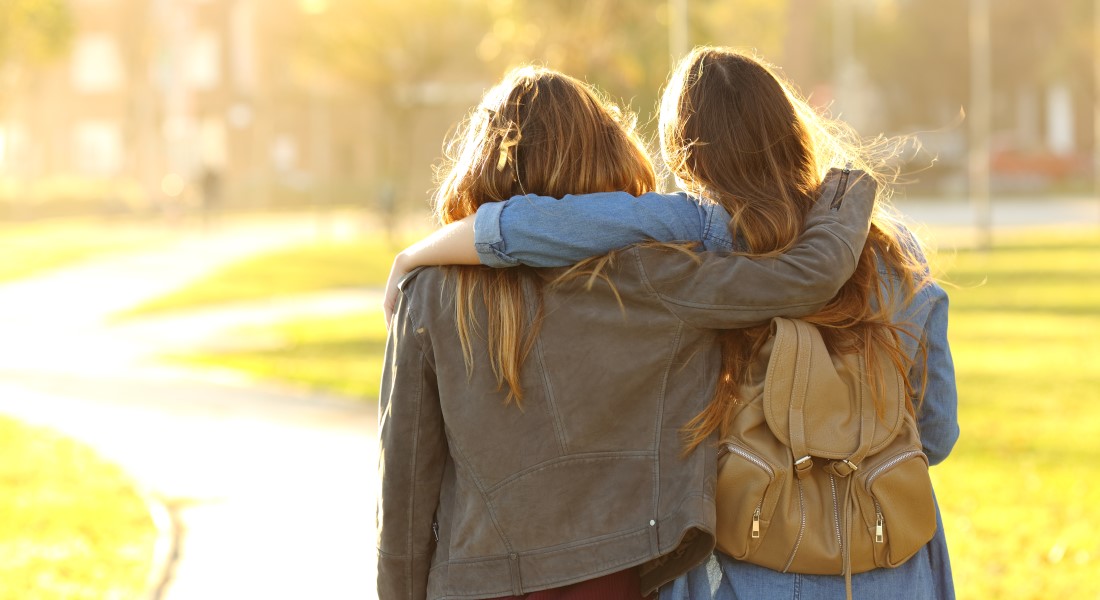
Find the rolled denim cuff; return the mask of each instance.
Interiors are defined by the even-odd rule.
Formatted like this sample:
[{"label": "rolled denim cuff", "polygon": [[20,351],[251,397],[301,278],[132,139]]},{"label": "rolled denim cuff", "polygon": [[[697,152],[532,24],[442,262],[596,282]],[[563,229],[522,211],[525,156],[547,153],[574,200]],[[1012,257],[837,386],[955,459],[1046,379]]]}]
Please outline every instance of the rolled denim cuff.
[{"label": "rolled denim cuff", "polygon": [[506,202],[488,202],[478,207],[474,223],[475,248],[479,256],[479,260],[483,265],[496,268],[505,268],[520,265],[519,261],[508,256],[505,250],[506,247],[500,226],[501,216]]},{"label": "rolled denim cuff", "polygon": [[727,211],[719,205],[696,200],[704,214],[704,229],[702,235],[702,241],[706,250],[724,252],[732,252],[735,248],[729,228],[730,217]]}]

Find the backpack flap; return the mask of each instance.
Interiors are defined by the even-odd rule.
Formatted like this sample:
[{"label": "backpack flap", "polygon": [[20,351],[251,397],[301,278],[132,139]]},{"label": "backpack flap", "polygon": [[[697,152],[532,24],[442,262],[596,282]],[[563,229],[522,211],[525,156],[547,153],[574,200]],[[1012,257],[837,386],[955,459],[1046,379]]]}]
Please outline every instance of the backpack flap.
[{"label": "backpack flap", "polygon": [[[866,368],[861,353],[831,356],[817,328],[801,321],[774,317],[772,323],[774,338],[763,389],[763,410],[769,427],[778,440],[792,448],[796,460],[808,456],[837,460],[848,459],[861,450],[859,457],[875,453],[887,445],[901,430],[906,395],[903,381],[895,368],[879,369],[885,394],[883,415],[876,415],[871,387],[865,376]],[[890,365],[889,358],[881,353],[877,357],[881,364]],[[869,448],[860,446],[869,441]]]}]

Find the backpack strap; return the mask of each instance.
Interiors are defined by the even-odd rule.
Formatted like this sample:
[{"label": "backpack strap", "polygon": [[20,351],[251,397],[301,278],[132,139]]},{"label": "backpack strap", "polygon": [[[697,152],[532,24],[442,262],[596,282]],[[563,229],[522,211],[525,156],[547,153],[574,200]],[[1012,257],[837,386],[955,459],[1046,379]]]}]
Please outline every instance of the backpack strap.
[{"label": "backpack strap", "polygon": [[831,461],[825,467],[827,472],[840,477],[846,477],[857,470],[862,461],[870,451],[875,424],[876,415],[871,395],[872,391],[867,380],[867,372],[866,357],[860,354],[858,362],[860,372],[859,401],[859,407],[861,419],[859,442],[856,451],[846,459]]},{"label": "backpack strap", "polygon": [[[792,393],[789,408],[789,420],[790,444],[795,472],[798,478],[802,479],[808,476],[813,466],[813,462],[808,450],[808,445],[805,438],[805,420],[804,407],[809,394],[810,370],[813,354],[812,335],[819,335],[812,326],[800,320],[777,319],[772,320],[776,328],[776,346],[773,350],[772,361],[776,356],[785,357],[793,353],[794,368],[793,372]],[[792,337],[794,348],[790,347]]]},{"label": "backpack strap", "polygon": [[[798,319],[791,320],[778,318],[773,320],[776,331],[772,359],[789,360],[794,364],[792,375],[791,396],[788,412],[789,424],[789,440],[795,473],[801,479],[808,476],[814,464],[809,452],[806,437],[805,406],[811,392],[811,368],[814,360],[823,359],[814,355],[815,350],[823,350],[824,346],[820,342],[820,333],[815,326]],[[871,396],[871,390],[866,378],[867,369],[865,356],[860,355],[858,361],[860,380],[858,395],[860,419],[860,433],[857,448],[847,459],[829,461],[825,466],[826,471],[839,477],[846,477],[857,470],[860,464],[870,451],[874,429],[875,411]]]}]

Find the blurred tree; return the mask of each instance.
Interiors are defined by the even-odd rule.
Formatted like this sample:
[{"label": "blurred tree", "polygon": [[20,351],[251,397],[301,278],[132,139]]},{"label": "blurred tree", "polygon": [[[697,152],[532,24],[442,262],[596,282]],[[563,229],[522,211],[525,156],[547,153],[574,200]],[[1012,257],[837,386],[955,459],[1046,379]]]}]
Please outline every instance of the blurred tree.
[{"label": "blurred tree", "polygon": [[[969,99],[969,72],[968,3],[955,0],[866,0],[857,13],[857,56],[886,101],[891,123],[902,129],[918,127],[940,127],[948,125]],[[1091,71],[1093,0],[1074,0],[1043,4],[1041,11],[1032,0],[999,0],[991,4],[991,30],[993,85],[1000,99],[995,120],[1005,127],[1015,118],[1012,97],[1018,90],[1030,90],[1038,93],[1047,86],[1060,83],[1071,87],[1078,97],[1088,97],[1092,82],[1085,75]]]},{"label": "blurred tree", "polygon": [[701,2],[691,5],[691,22],[696,44],[729,46],[745,50],[755,51],[768,61],[783,65],[788,62],[784,48],[789,19],[796,16],[788,12],[788,6],[797,3],[790,0],[738,0],[734,2]]},{"label": "blurred tree", "polygon": [[494,27],[479,47],[480,57],[500,70],[519,63],[536,62],[588,81],[629,107],[645,122],[653,116],[658,90],[669,72],[670,61],[666,2],[651,0],[624,3],[613,0],[557,0],[550,2],[533,2],[522,0],[498,0],[493,6]]},{"label": "blurred tree", "polygon": [[[462,109],[476,101],[487,77],[482,62],[477,57],[475,40],[483,39],[491,24],[485,4],[475,0],[300,0],[300,6],[307,15],[300,47],[313,68],[335,76],[359,92],[373,114],[369,144],[375,148],[377,173],[375,207],[391,225],[403,204],[423,198],[423,191],[428,187],[425,175],[430,158],[414,151],[426,143],[413,133],[423,113],[444,110],[452,122]],[[442,131],[425,134],[437,142],[444,136]]]},{"label": "blurred tree", "polygon": [[71,9],[67,0],[3,0],[0,4],[0,65],[35,65],[59,56],[68,50],[74,29]]},{"label": "blurred tree", "polygon": [[921,127],[942,127],[948,125],[968,99],[968,3],[955,0],[876,0],[871,10],[859,10],[856,14],[856,55],[882,96],[889,115],[887,121],[903,131]]},{"label": "blurred tree", "polygon": [[[33,99],[40,90],[41,72],[38,67],[65,54],[68,50],[74,33],[74,26],[71,8],[67,0],[0,0],[0,92],[0,129],[5,135],[0,136],[0,156],[11,157],[14,153],[16,135],[6,135],[16,129],[14,124],[34,111]],[[33,193],[23,188],[25,181],[16,178],[13,197],[31,197]],[[22,101],[11,99],[16,95],[9,92],[18,89],[25,91]],[[9,158],[5,162],[5,168],[18,162]]]}]

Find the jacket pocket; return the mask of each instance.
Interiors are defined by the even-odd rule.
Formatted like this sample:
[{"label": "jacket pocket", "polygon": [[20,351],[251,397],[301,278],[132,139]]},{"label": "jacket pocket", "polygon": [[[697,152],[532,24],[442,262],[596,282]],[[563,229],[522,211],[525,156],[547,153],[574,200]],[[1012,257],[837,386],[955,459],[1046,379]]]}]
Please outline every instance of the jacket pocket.
[{"label": "jacket pocket", "polygon": [[743,559],[754,551],[760,544],[766,533],[778,501],[778,470],[757,454],[737,443],[725,442],[721,450],[723,454],[719,459],[716,498],[717,509],[716,520],[717,548],[736,559]]},{"label": "jacket pocket", "polygon": [[857,487],[857,499],[864,529],[852,532],[852,571],[857,572],[877,567],[898,567],[921,549],[934,536],[936,529],[935,507],[926,456],[921,451],[911,450],[895,455],[871,469]]}]

